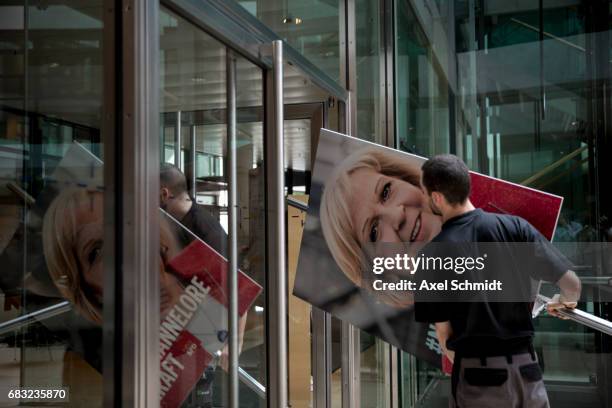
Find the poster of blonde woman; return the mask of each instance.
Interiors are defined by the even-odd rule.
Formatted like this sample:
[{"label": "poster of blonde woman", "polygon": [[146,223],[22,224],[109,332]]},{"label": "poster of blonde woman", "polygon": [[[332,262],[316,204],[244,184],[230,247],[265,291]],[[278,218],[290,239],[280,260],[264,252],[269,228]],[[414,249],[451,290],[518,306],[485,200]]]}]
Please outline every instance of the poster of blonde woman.
[{"label": "poster of blonde woman", "polygon": [[[371,281],[375,278],[365,252],[380,243],[401,244],[407,253],[414,256],[439,232],[442,225],[441,218],[433,212],[421,187],[421,167],[426,159],[337,133],[322,128],[317,150],[307,216],[302,240],[294,291],[295,295],[343,320],[380,337],[384,340],[435,365],[440,365],[440,350],[432,327],[415,322],[413,315],[414,298],[410,291],[375,291]],[[560,197],[476,173],[471,173],[472,191],[470,197],[475,206],[487,211],[519,215],[531,223],[548,239],[552,238],[562,203]],[[403,277],[400,272],[385,275],[386,282],[399,282]]]}]

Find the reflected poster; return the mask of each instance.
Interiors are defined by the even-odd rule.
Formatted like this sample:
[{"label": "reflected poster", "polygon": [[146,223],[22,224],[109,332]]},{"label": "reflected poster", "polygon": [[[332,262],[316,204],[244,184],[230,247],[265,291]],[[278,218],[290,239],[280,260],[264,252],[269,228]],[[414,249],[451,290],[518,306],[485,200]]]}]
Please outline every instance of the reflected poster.
[{"label": "reflected poster", "polygon": [[[70,330],[69,348],[80,355],[90,365],[101,373],[104,294],[104,202],[103,163],[80,144],[73,143],[47,180],[47,185],[36,200],[27,224],[28,244],[40,248],[32,253],[40,254],[31,258],[32,271],[27,278],[28,285],[45,299],[45,304],[55,305],[67,300],[67,311],[59,320],[67,327],[49,328],[64,331]],[[159,263],[150,272],[152,278],[159,279],[160,303],[159,355],[160,359],[160,407],[180,407],[196,386],[210,390],[213,372],[217,365],[227,371],[228,313],[228,262],[222,251],[201,239],[163,210],[159,208]],[[241,344],[248,311],[263,288],[245,273],[238,271],[238,284],[239,344]],[[18,255],[23,244],[21,235],[16,233],[3,255],[3,261],[10,262],[12,252]],[[50,319],[43,324],[53,324]]]}]

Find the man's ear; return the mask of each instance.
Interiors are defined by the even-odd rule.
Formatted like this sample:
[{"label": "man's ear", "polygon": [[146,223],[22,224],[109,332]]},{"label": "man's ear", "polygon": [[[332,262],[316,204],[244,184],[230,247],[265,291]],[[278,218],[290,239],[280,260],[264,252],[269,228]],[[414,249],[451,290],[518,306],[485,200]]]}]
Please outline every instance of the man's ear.
[{"label": "man's ear", "polygon": [[431,196],[432,200],[437,207],[440,208],[444,201],[444,196],[439,192],[435,191],[431,193]]},{"label": "man's ear", "polygon": [[160,190],[160,198],[162,202],[166,201],[169,198],[170,194],[169,190],[165,187],[161,187]]}]

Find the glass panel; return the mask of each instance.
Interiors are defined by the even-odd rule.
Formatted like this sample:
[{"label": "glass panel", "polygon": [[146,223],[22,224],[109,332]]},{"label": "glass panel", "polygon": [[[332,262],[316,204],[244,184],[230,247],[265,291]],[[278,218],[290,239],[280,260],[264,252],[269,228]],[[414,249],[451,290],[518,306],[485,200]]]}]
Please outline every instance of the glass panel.
[{"label": "glass panel", "polygon": [[361,395],[360,406],[367,408],[375,408],[390,407],[390,388],[388,378],[389,372],[388,363],[389,361],[388,344],[378,338],[361,330],[361,342],[360,391]]},{"label": "glass panel", "polygon": [[[382,144],[385,137],[383,124],[384,112],[382,97],[381,79],[382,71],[381,29],[382,19],[379,2],[368,0],[355,0],[356,23],[356,52],[357,110],[356,114],[357,122],[356,136],[360,138]],[[361,336],[361,367],[360,377],[361,407],[384,407],[390,404],[390,392],[385,383],[387,375],[386,369],[389,358],[384,350],[387,345],[374,336],[362,331]]]},{"label": "glass panel", "polygon": [[[67,406],[102,406],[102,332],[103,262],[114,262],[107,257],[103,258],[103,198],[104,186],[102,156],[104,138],[100,131],[103,106],[104,72],[103,55],[103,9],[101,0],[81,5],[67,1],[56,1],[51,4],[27,6],[28,2],[14,2],[0,6],[0,191],[0,299],[3,305],[0,315],[0,373],[0,405],[11,406],[35,403],[27,400],[9,400],[8,390],[20,387],[55,389],[65,388],[66,398],[52,398],[40,403]],[[25,319],[25,324],[18,324],[17,318]],[[31,318],[32,313],[40,313],[36,319]]]},{"label": "glass panel", "polygon": [[[266,244],[265,237],[266,223],[265,198],[265,173],[263,153],[263,119],[258,113],[263,112],[263,75],[260,69],[243,58],[237,58],[237,71],[236,95],[238,115],[237,146],[238,202],[239,210],[238,245],[241,270],[263,288],[265,284],[265,252]],[[242,320],[245,327],[239,365],[253,380],[247,381],[243,378],[239,388],[240,406],[249,407],[266,407],[265,394],[254,389],[266,386],[266,330],[264,309],[265,305],[265,295],[263,290],[248,310],[247,318]]]},{"label": "glass panel", "polygon": [[337,82],[340,77],[340,60],[339,25],[340,21],[339,12],[342,2],[337,0],[238,0],[239,4],[256,17],[316,66]]},{"label": "glass panel", "polygon": [[448,102],[449,86],[436,55],[419,25],[417,19],[409,2],[396,2],[396,9],[396,80],[396,132],[398,139],[397,145],[403,150],[424,156],[430,156],[451,151],[449,129],[449,107]]},{"label": "glass panel", "polygon": [[356,136],[363,139],[380,143],[385,138],[382,123],[384,116],[384,108],[381,104],[381,94],[383,90],[381,86],[382,60],[381,41],[381,16],[379,2],[370,0],[355,0],[356,26],[356,42],[357,120]]},{"label": "glass panel", "polygon": [[[476,129],[461,129],[466,141],[464,151],[472,166],[482,172],[563,196],[564,204],[555,239],[562,241],[594,240],[596,236],[591,200],[595,199],[588,180],[594,176],[588,165],[594,161],[589,155],[583,127],[588,120],[588,103],[601,103],[589,98],[585,90],[587,56],[584,51],[586,38],[584,10],[561,6],[549,1],[545,9],[524,8],[477,10],[477,18],[485,22],[485,27],[472,27],[466,18],[458,18],[456,23],[461,29],[457,34],[458,43],[462,45],[462,52],[475,54],[475,59],[458,59],[459,71],[467,74],[469,69],[481,72],[476,81],[476,101],[480,119]],[[549,384],[564,384],[557,389],[549,387],[551,403],[558,406],[568,392],[570,384],[590,387],[597,372],[596,334],[577,324],[559,321],[547,315],[535,320],[536,331],[535,345],[544,367],[545,381]],[[487,39],[475,49],[463,48],[468,42],[466,36],[470,32]],[[587,302],[579,306],[593,309],[593,304]],[[585,264],[587,274],[594,274],[593,269]],[[586,290],[582,299],[587,301],[590,296]],[[543,41],[539,41],[541,31],[546,34]],[[599,398],[592,393],[586,399]],[[504,71],[493,68],[503,65]],[[541,16],[544,27],[538,24]],[[464,81],[464,73],[458,80]]]},{"label": "glass panel", "polygon": [[[402,3],[396,8],[397,46],[397,125],[401,149],[427,155],[453,151],[463,157],[471,168],[483,173],[563,196],[564,202],[554,238],[556,242],[609,241],[610,202],[608,189],[600,186],[609,173],[609,125],[600,118],[610,114],[609,90],[601,91],[609,82],[610,72],[609,3],[601,2],[586,8],[555,0],[546,0],[540,3],[476,2],[430,2],[426,8],[419,2]],[[533,321],[536,328],[535,344],[542,366],[552,406],[609,406],[610,370],[609,339],[580,325],[543,315]],[[609,266],[599,265],[601,260],[582,260],[571,245],[563,245],[566,255],[576,262],[579,276],[610,275]],[[579,308],[609,319],[610,304],[597,302],[599,287],[585,284]],[[418,378],[428,378],[427,387],[439,379],[439,374],[417,361]],[[418,397],[432,388],[421,388],[418,380]]]},{"label": "glass panel", "polygon": [[342,408],[342,322],[338,319],[332,316],[331,319],[331,343],[332,347],[331,354],[332,361],[331,362],[332,367],[331,380],[331,408]]},{"label": "glass panel", "polygon": [[[183,406],[227,406],[227,338],[226,277],[224,268],[217,270],[216,262],[224,263],[228,253],[228,181],[226,172],[227,150],[226,47],[175,14],[162,8],[161,17],[161,80],[163,85],[162,112],[164,143],[161,185],[161,207],[175,219],[170,221],[174,233],[178,222],[178,252],[168,255],[169,272],[162,282],[162,299],[180,296],[172,304],[180,304],[182,286],[187,293],[194,277],[205,281],[209,286],[211,299],[199,308],[184,330],[195,336],[194,349],[203,359],[195,363],[194,374],[182,376],[175,380],[183,389],[179,402],[184,400]],[[265,406],[266,365],[264,297],[265,271],[265,192],[263,158],[263,77],[260,69],[242,57],[236,57],[237,147],[237,239],[240,272],[239,287],[239,341],[241,352],[239,359],[240,384],[239,393],[241,406]],[[162,392],[166,374],[172,375],[162,361]],[[170,387],[164,398],[172,398],[174,389]],[[175,160],[177,145],[181,150],[180,160]],[[179,141],[176,136],[177,124],[181,129]],[[173,313],[166,312],[166,320]],[[216,253],[206,249],[209,245]]]},{"label": "glass panel", "polygon": [[[312,340],[311,331],[311,314],[312,306],[292,294],[294,285],[303,228],[306,213],[292,206],[288,206],[287,214],[288,224],[288,282],[289,288],[288,311],[289,316],[288,321],[289,340],[288,355],[289,379],[289,406],[300,408],[307,408],[312,406],[312,400],[313,384],[311,344]],[[307,196],[294,195],[289,197],[307,203]]]}]

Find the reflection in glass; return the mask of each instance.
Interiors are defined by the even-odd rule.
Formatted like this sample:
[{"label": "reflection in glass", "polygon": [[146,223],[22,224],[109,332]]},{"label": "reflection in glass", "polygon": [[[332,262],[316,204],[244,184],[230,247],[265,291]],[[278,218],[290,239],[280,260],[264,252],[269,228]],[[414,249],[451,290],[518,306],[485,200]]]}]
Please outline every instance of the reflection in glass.
[{"label": "reflection in glass", "polygon": [[[312,306],[292,294],[293,290],[305,216],[305,212],[289,205],[287,209],[288,235],[288,285],[289,289],[288,308],[288,335],[289,403],[292,407],[301,408],[311,407],[313,403],[313,390],[314,382],[312,370],[312,354],[311,345],[312,339],[311,330],[311,320]],[[306,196],[299,196],[295,195],[288,198],[302,201],[307,203]]]},{"label": "reflection in glass", "polygon": [[344,7],[341,1],[335,0],[285,0],[281,1],[257,0],[239,0],[238,3],[272,30],[312,63],[332,78],[338,82],[340,75],[340,44],[339,40],[340,26],[340,7]]},{"label": "reflection in glass", "polygon": [[342,408],[342,328],[342,322],[338,319],[332,316],[331,319],[331,362],[332,366],[331,381],[331,408]]},{"label": "reflection in glass", "polygon": [[[238,236],[228,238],[228,182],[225,168],[227,155],[226,47],[179,16],[163,9],[161,15],[161,62],[163,147],[161,153],[162,167],[172,174],[167,178],[162,170],[160,198],[162,207],[188,230],[191,240],[195,235],[212,247],[223,257],[227,257],[228,239],[235,238],[238,244],[238,266],[244,274],[239,283],[239,304],[245,309],[239,322],[240,370],[245,373],[239,386],[240,403],[246,406],[266,406],[265,394],[257,390],[266,384],[265,316],[264,311],[265,298],[261,290],[265,282],[264,270],[265,232],[263,146],[263,77],[260,69],[241,57],[236,57],[237,144]],[[192,386],[188,380],[183,380],[183,386],[191,389],[182,406],[227,406],[227,346],[220,349],[213,345],[218,341],[225,345],[227,330],[223,338],[202,340],[202,348],[215,354],[206,364],[201,375]],[[252,299],[240,291],[244,280],[260,288]],[[214,315],[224,321],[221,327],[227,327],[227,310],[223,308]],[[207,255],[189,259],[201,259],[205,263],[209,261]]]},{"label": "reflection in glass", "polygon": [[356,26],[356,56],[357,108],[357,123],[356,136],[360,138],[378,143],[382,143],[384,136],[382,121],[384,117],[384,108],[381,104],[381,59],[382,55],[381,46],[381,21],[380,8],[378,2],[367,0],[355,0]]},{"label": "reflection in glass", "polygon": [[448,104],[448,84],[437,56],[428,42],[427,38],[421,28],[409,2],[397,2],[396,42],[396,108],[398,147],[405,151],[423,156],[429,156],[450,152]]},{"label": "reflection in glass", "polygon": [[387,363],[389,358],[388,351],[389,345],[378,338],[361,330],[361,335],[360,390],[361,395],[360,406],[366,408],[381,408],[390,406],[390,389],[387,385],[389,384],[388,380],[389,372]]},{"label": "reflection in glass", "polygon": [[[609,116],[609,95],[595,91],[610,79],[610,49],[608,41],[598,41],[604,36],[609,37],[609,20],[599,18],[610,15],[609,2],[603,2],[591,7],[583,7],[552,0],[538,3],[512,4],[501,2],[487,2],[486,7],[462,2],[432,2],[426,8],[415,2],[397,3],[396,28],[397,133],[401,149],[427,155],[451,151],[461,155],[473,170],[563,196],[564,201],[554,238],[558,242],[573,242],[609,240],[609,194],[600,187],[600,180],[608,175],[608,152],[600,140],[609,140],[608,126],[602,126],[599,115]],[[580,405],[602,406],[601,396],[609,390],[612,379],[607,373],[611,364],[602,337],[574,323],[561,321],[541,315],[534,322],[536,329],[535,345],[542,364],[552,406],[571,405],[573,395],[581,394]],[[566,255],[576,263],[579,275],[587,276],[610,275],[608,269],[570,249],[572,245],[563,245]],[[610,305],[596,302],[599,289],[589,286],[579,307],[605,317]],[[420,378],[435,378],[435,371],[417,364]]]},{"label": "reflection in glass", "polygon": [[[103,104],[103,42],[104,34],[102,1],[93,1],[86,4],[58,1],[44,6],[15,1],[0,6],[0,54],[0,169],[0,262],[2,269],[0,280],[0,299],[3,304],[0,321],[4,326],[0,333],[0,386],[7,390],[11,387],[69,386],[70,406],[101,406],[102,402],[101,292],[101,283],[86,294],[77,290],[87,269],[102,277],[100,251],[83,243],[95,241],[100,229],[88,222],[101,211],[100,198],[105,185],[100,171],[90,171],[69,160],[76,149],[87,151],[86,160],[100,161],[104,139],[100,132]],[[32,319],[24,326],[16,325],[16,318],[29,316],[35,312],[42,313],[37,320]],[[0,404],[9,403],[5,394],[0,397]],[[93,205],[83,207],[82,201]]]},{"label": "reflection in glass", "polygon": [[[263,110],[263,75],[260,69],[242,57],[236,56],[237,146],[238,212],[238,234],[239,266],[244,272],[261,286],[265,286],[266,273],[265,268],[265,228],[267,219],[265,208],[265,173],[263,153],[263,119],[259,115]],[[265,297],[263,292],[255,300],[249,311],[242,350],[239,360],[239,366],[244,370],[259,384],[266,387],[266,348]],[[265,395],[254,393],[252,386],[243,381],[240,385],[240,403],[245,406],[266,407]]]}]

